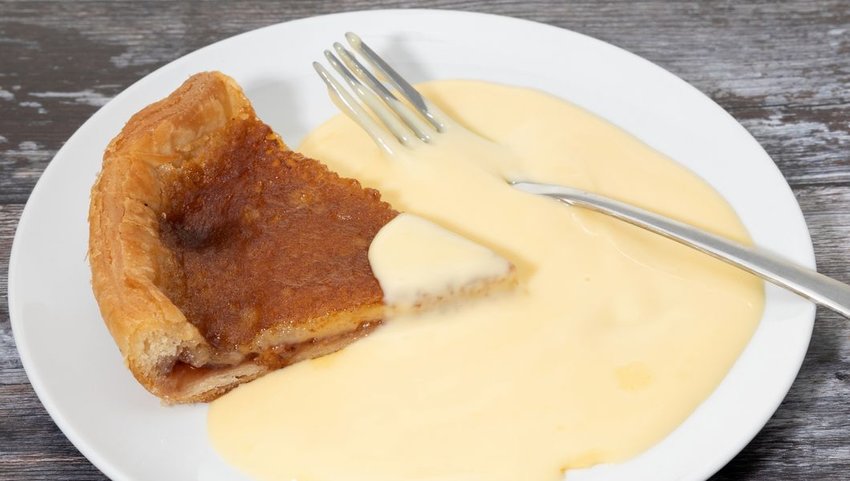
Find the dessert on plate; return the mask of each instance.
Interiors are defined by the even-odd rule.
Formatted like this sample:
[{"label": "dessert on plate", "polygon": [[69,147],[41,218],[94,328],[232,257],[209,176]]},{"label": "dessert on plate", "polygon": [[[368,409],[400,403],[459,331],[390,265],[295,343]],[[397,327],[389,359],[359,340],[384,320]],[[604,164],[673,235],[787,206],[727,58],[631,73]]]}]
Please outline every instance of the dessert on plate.
[{"label": "dessert on plate", "polygon": [[[135,378],[150,391],[169,403],[207,402],[246,381],[295,362],[334,352],[375,329],[394,307],[385,302],[381,286],[370,268],[368,253],[372,238],[398,214],[375,190],[363,188],[356,180],[342,178],[317,161],[292,151],[272,129],[259,119],[236,81],[216,71],[194,75],[168,97],[150,105],[133,116],[105,151],[102,170],[91,192],[89,254],[94,292],[105,321]],[[514,268],[505,260],[506,269],[501,275],[477,281],[452,292],[431,293],[413,307],[483,292],[512,284]]]}]

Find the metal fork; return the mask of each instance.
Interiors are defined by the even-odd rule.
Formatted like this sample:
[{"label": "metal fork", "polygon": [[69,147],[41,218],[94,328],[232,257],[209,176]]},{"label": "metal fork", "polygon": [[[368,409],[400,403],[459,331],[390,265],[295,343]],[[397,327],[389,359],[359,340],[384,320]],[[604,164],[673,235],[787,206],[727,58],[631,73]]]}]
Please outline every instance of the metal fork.
[{"label": "metal fork", "polygon": [[[356,35],[349,32],[344,35],[352,49],[368,62],[373,71],[363,65],[352,52],[338,42],[333,44],[333,51],[325,50],[324,54],[331,66],[349,87],[349,91],[317,61],[312,64],[327,86],[330,97],[341,110],[359,124],[381,148],[391,153],[416,143],[429,143],[451,123],[452,128],[460,128],[433,105]],[[512,180],[505,180],[520,191],[551,197],[569,205],[576,206],[602,213],[674,240],[749,272],[850,318],[850,286],[762,249],[749,247],[707,232],[692,226],[607,197],[564,186]]]}]

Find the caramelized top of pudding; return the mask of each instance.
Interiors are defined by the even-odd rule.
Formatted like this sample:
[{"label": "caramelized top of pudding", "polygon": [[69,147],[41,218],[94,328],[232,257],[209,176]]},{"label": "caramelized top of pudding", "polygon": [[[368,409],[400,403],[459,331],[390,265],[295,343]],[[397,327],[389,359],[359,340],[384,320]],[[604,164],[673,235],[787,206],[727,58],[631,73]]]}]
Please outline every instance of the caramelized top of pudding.
[{"label": "caramelized top of pudding", "polygon": [[212,346],[221,351],[257,352],[269,347],[258,346],[258,336],[265,332],[305,331],[302,336],[309,341],[311,332],[329,333],[328,323],[337,322],[346,312],[381,303],[383,293],[371,270],[367,254],[372,239],[397,213],[372,189],[363,189],[357,181],[340,177],[318,162],[288,149],[269,127],[252,116],[229,122],[226,133],[207,139],[195,150],[197,158],[178,167],[164,166],[160,233],[163,243],[174,252],[169,274],[161,279],[163,291]]}]

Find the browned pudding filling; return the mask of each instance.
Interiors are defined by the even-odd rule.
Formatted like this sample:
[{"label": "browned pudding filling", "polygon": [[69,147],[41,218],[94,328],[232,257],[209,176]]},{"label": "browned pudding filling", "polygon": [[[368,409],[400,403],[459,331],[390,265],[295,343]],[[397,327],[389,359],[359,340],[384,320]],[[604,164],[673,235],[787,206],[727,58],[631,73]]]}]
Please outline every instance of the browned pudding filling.
[{"label": "browned pudding filling", "polygon": [[287,149],[265,124],[255,119],[231,121],[227,134],[200,150],[200,156],[164,173],[167,179],[163,194],[166,206],[161,214],[160,235],[173,254],[172,264],[165,269],[174,275],[164,275],[160,287],[218,352],[238,352],[266,364],[282,365],[304,343],[316,345],[366,330],[377,320],[367,314],[381,304],[382,292],[371,270],[367,254],[372,238],[396,214],[374,189],[363,189],[357,181],[341,178],[320,163]]}]

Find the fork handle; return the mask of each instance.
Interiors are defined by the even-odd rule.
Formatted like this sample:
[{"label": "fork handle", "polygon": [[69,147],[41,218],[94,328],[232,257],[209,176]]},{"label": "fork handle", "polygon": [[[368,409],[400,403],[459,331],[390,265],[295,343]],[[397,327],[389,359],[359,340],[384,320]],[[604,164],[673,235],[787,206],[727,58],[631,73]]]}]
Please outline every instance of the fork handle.
[{"label": "fork handle", "polygon": [[748,247],[686,224],[610,198],[577,189],[556,185],[527,182],[514,182],[513,186],[522,191],[551,197],[568,204],[602,213],[669,238],[747,271],[776,285],[794,292],[816,303],[837,312],[850,319],[850,285],[841,282],[761,249]]}]

